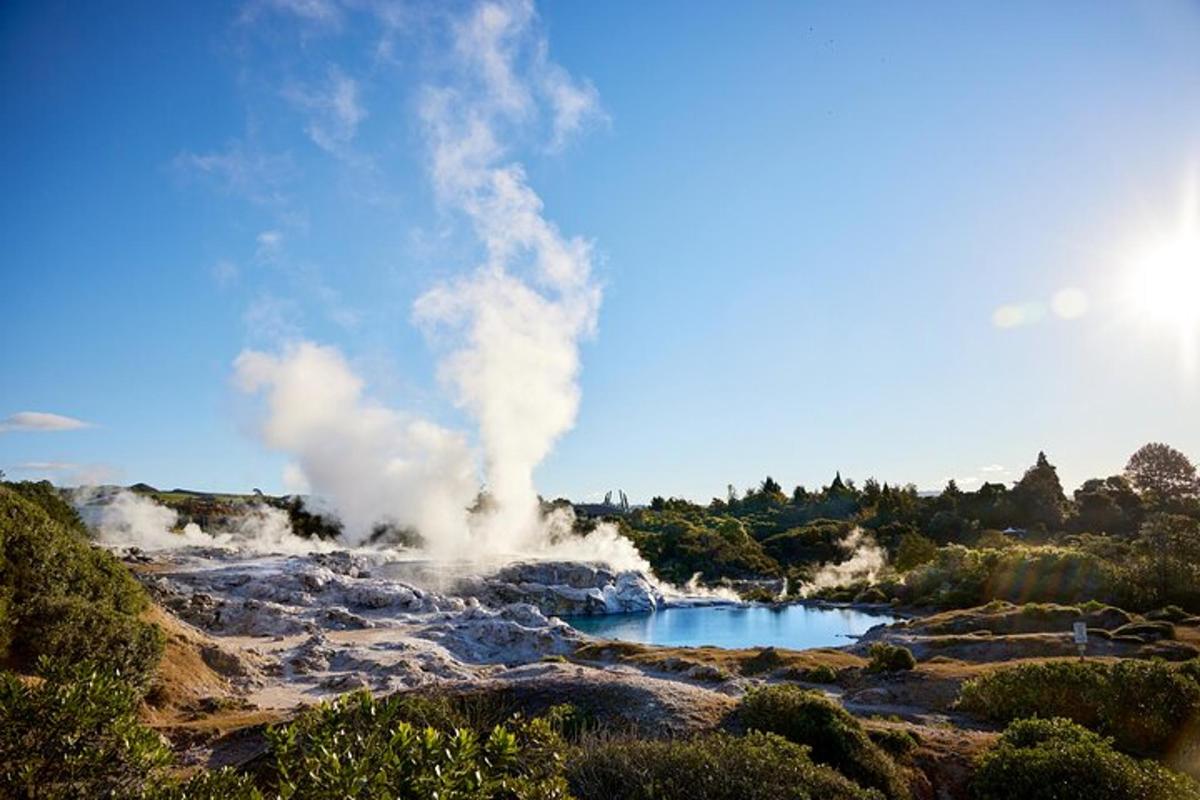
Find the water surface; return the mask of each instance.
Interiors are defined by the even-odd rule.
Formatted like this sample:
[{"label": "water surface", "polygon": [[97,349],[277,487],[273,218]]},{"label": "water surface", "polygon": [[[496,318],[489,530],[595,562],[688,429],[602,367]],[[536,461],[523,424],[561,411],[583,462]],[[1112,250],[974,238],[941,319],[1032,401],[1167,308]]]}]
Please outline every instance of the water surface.
[{"label": "water surface", "polygon": [[763,606],[717,606],[670,608],[646,614],[622,614],[569,617],[565,620],[578,630],[597,637],[660,645],[690,647],[709,645],[726,648],[773,647],[797,649],[846,645],[875,625],[894,622],[895,618],[885,614],[849,609],[790,605],[778,608]]}]

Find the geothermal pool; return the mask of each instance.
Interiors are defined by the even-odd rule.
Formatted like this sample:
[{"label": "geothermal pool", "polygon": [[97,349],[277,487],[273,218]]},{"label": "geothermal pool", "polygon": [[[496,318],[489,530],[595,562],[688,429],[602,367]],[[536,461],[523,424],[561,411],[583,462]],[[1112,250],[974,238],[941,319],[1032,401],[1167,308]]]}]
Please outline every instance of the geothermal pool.
[{"label": "geothermal pool", "polygon": [[580,631],[596,637],[649,644],[684,647],[713,646],[733,649],[770,646],[792,649],[799,649],[845,645],[875,625],[895,622],[895,618],[889,615],[846,608],[824,608],[801,605],[788,605],[778,608],[763,606],[713,606],[669,608],[646,614],[624,614],[566,617],[565,621]]}]

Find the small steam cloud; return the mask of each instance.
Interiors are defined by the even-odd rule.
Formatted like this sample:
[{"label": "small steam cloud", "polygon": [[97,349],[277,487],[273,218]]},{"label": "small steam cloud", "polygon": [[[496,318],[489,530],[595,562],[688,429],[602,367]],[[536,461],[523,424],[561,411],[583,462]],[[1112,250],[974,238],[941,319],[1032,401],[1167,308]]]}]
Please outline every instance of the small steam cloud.
[{"label": "small steam cloud", "polygon": [[93,532],[98,542],[109,547],[137,547],[149,550],[167,550],[185,547],[219,547],[257,553],[279,553],[296,554],[336,550],[334,544],[315,539],[305,539],[294,535],[288,516],[284,511],[261,503],[243,509],[222,528],[207,533],[193,521],[181,526],[178,513],[143,495],[121,488],[91,486],[74,490],[72,501],[84,521]]},{"label": "small steam cloud", "polygon": [[842,586],[864,580],[872,584],[886,565],[886,553],[871,536],[859,527],[854,527],[838,545],[847,554],[847,558],[841,562],[824,564],[810,582],[804,584],[798,592],[801,597],[809,597],[814,591]]},{"label": "small steam cloud", "polygon": [[315,494],[328,499],[338,513],[352,542],[364,542],[375,524],[386,521],[438,534],[433,540],[448,548],[462,547],[467,536],[466,511],[478,491],[473,458],[464,436],[384,406],[365,397],[363,382],[337,350],[303,341],[276,355],[247,350],[235,362],[236,383],[244,391],[266,393],[267,413],[261,435],[268,446],[288,453],[296,459],[294,469]]},{"label": "small steam cloud", "polygon": [[161,549],[189,545],[207,545],[208,541],[198,525],[190,524],[177,531],[179,519],[175,511],[159,504],[148,498],[127,490],[106,491],[97,487],[84,487],[74,491],[73,502],[85,523],[94,531],[98,541],[109,546],[134,546],[152,549]]},{"label": "small steam cloud", "polygon": [[[468,221],[483,250],[483,261],[471,271],[435,285],[415,300],[411,318],[441,355],[437,375],[452,399],[476,424],[478,451],[469,444],[468,436],[370,400],[363,382],[337,350],[311,342],[292,343],[277,354],[247,350],[235,361],[236,384],[244,391],[266,395],[267,415],[261,434],[266,444],[295,458],[289,475],[334,506],[351,541],[361,543],[378,522],[417,528],[430,555],[457,558],[538,555],[606,561],[616,566],[648,567],[630,543],[606,525],[583,537],[575,535],[569,509],[543,514],[532,473],[575,421],[579,406],[580,342],[594,333],[602,292],[592,273],[592,246],[585,238],[564,236],[545,215],[542,200],[529,185],[524,167],[509,157],[505,137],[548,129],[549,149],[561,148],[564,138],[601,115],[593,86],[575,79],[547,58],[548,47],[530,0],[487,0],[451,26],[453,62],[446,81],[423,87],[420,114],[429,153],[429,173],[440,204]],[[467,512],[479,491],[478,464],[489,499],[484,511]]]}]

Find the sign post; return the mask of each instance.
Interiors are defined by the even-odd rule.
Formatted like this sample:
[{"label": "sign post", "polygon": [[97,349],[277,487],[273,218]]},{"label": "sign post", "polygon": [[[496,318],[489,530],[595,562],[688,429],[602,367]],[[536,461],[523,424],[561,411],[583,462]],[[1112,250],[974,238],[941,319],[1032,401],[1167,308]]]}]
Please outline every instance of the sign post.
[{"label": "sign post", "polygon": [[1084,659],[1088,637],[1087,632],[1086,622],[1082,621],[1077,621],[1073,623],[1073,638],[1079,654],[1080,660]]}]

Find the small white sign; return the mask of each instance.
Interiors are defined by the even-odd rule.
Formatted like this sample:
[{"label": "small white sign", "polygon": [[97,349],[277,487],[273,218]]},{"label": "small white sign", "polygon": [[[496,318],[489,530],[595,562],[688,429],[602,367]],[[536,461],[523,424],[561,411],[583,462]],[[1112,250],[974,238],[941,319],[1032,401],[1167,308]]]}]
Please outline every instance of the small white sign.
[{"label": "small white sign", "polygon": [[1073,622],[1073,627],[1074,643],[1077,645],[1086,645],[1088,640],[1086,623],[1082,621]]}]

